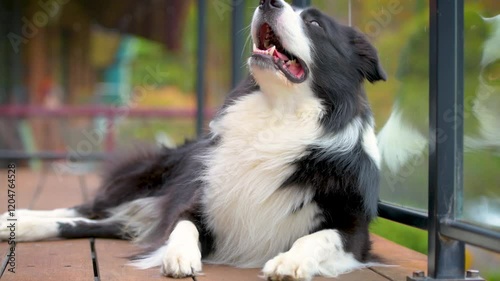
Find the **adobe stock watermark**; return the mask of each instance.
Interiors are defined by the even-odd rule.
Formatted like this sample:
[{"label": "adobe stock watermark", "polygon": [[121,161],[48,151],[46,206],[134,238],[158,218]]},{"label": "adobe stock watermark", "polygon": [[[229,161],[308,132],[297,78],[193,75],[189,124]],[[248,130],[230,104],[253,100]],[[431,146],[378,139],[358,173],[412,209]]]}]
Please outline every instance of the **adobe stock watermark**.
[{"label": "adobe stock watermark", "polygon": [[223,20],[227,13],[232,11],[236,6],[245,4],[245,0],[216,0],[212,2],[213,7],[218,16],[220,20]]},{"label": "adobe stock watermark", "polygon": [[68,154],[66,161],[61,163],[53,163],[51,167],[60,180],[62,175],[70,171],[79,170],[78,159],[86,157],[92,154],[97,148],[101,147],[107,133],[113,133],[113,130],[116,130],[116,125],[128,115],[131,109],[134,104],[143,100],[148,92],[153,90],[164,82],[168,76],[168,72],[162,72],[158,64],[155,68],[149,66],[145,69],[147,73],[142,79],[141,84],[144,86],[137,87],[133,94],[124,106],[118,107],[118,115],[114,116],[112,121],[107,121],[104,126],[95,126],[88,130],[83,130],[81,134],[85,137],[78,141],[75,147],[66,146],[66,150]]},{"label": "adobe stock watermark", "polygon": [[368,37],[373,38],[378,36],[383,30],[389,26],[393,19],[393,16],[398,14],[402,12],[404,7],[399,0],[394,0],[389,2],[386,7],[382,7],[379,11],[371,11],[370,13],[373,18],[367,22],[364,26],[364,30],[363,31]]},{"label": "adobe stock watermark", "polygon": [[19,53],[21,44],[26,44],[29,40],[33,38],[38,34],[40,29],[44,27],[48,24],[50,19],[55,17],[61,10],[62,6],[67,4],[71,0],[39,0],[37,4],[41,9],[35,12],[31,18],[23,17],[21,18],[22,24],[21,30],[21,34],[10,32],[6,35],[15,53]]}]

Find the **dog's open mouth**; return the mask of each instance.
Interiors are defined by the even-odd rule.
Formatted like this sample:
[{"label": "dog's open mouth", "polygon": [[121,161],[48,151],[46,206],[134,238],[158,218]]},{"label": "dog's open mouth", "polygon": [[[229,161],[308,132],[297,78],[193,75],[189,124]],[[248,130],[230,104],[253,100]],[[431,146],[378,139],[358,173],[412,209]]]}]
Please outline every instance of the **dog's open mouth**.
[{"label": "dog's open mouth", "polygon": [[294,83],[302,83],[307,79],[308,69],[305,63],[301,59],[287,51],[282,45],[279,37],[274,32],[269,24],[265,23],[260,27],[258,34],[258,43],[253,46],[253,56],[262,56],[270,59],[285,76],[290,81]]}]

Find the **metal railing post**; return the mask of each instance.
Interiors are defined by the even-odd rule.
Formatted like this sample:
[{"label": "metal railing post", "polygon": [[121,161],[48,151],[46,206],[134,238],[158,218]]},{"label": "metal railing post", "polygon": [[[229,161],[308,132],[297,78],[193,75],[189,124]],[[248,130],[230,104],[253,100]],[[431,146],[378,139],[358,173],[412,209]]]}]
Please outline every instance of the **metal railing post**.
[{"label": "metal railing post", "polygon": [[205,93],[204,89],[205,81],[205,74],[206,56],[205,52],[206,42],[206,0],[198,0],[198,23],[197,28],[198,32],[197,39],[197,78],[196,87],[197,101],[196,124],[196,130],[197,136],[201,136],[203,132],[204,117],[205,99]]},{"label": "metal railing post", "polygon": [[430,91],[429,118],[430,122],[429,161],[429,226],[428,237],[429,241],[428,264],[428,276],[434,279],[463,279],[465,263],[463,242],[444,237],[440,232],[440,225],[446,220],[454,220],[456,215],[461,209],[463,182],[463,71],[463,0],[430,0],[430,62],[429,83]]},{"label": "metal railing post", "polygon": [[292,4],[295,6],[300,7],[307,7],[311,5],[311,0],[293,0]]},{"label": "metal railing post", "polygon": [[245,37],[245,33],[243,32],[245,20],[245,0],[232,0],[232,20],[231,27],[232,49],[232,82],[231,84],[232,88],[236,87],[243,78],[244,72],[244,61],[242,55],[244,49]]}]

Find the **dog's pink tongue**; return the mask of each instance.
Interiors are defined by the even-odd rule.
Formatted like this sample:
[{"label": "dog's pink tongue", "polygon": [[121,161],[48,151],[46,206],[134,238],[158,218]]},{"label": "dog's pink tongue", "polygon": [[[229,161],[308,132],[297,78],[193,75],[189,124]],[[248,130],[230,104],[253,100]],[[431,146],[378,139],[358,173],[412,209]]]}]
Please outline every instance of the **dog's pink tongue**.
[{"label": "dog's pink tongue", "polygon": [[297,63],[295,64],[290,64],[292,65],[288,66],[288,70],[294,75],[299,78],[304,74],[304,71],[301,65]]},{"label": "dog's pink tongue", "polygon": [[273,55],[284,61],[286,61],[290,59],[285,55],[281,53],[277,50],[276,49]]}]

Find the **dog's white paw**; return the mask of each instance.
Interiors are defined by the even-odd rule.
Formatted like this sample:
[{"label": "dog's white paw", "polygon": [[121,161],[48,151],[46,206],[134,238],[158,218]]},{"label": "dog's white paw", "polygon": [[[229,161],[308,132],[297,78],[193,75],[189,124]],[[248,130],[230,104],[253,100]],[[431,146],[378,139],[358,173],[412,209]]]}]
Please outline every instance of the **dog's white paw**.
[{"label": "dog's white paw", "polygon": [[2,213],[0,216],[0,223],[2,223],[6,221],[8,220],[6,219],[13,218],[10,215],[11,212],[4,212],[6,213]]},{"label": "dog's white paw", "polygon": [[7,218],[4,218],[2,214],[2,217],[0,217],[0,241],[7,241],[11,236],[11,232],[14,237],[15,235],[15,231],[14,233],[15,227],[9,227],[9,223],[7,220]]},{"label": "dog's white paw", "polygon": [[166,276],[176,278],[182,278],[190,276],[194,276],[202,271],[201,252],[196,245],[171,243],[167,247],[162,263],[161,269],[161,273]]},{"label": "dog's white paw", "polygon": [[4,222],[8,220],[8,219],[12,219],[17,218],[30,216],[30,212],[34,212],[32,210],[26,209],[17,209],[13,212],[8,211],[0,215],[0,222]]},{"label": "dog's white paw", "polygon": [[271,281],[310,281],[318,271],[318,265],[315,259],[294,254],[290,252],[280,254],[266,263],[263,269],[264,277]]},{"label": "dog's white paw", "polygon": [[49,238],[57,237],[58,231],[58,225],[56,221],[43,219],[35,217],[20,217],[14,221],[5,219],[0,221],[0,241],[11,239],[17,242],[26,241],[34,241],[41,240]]}]

